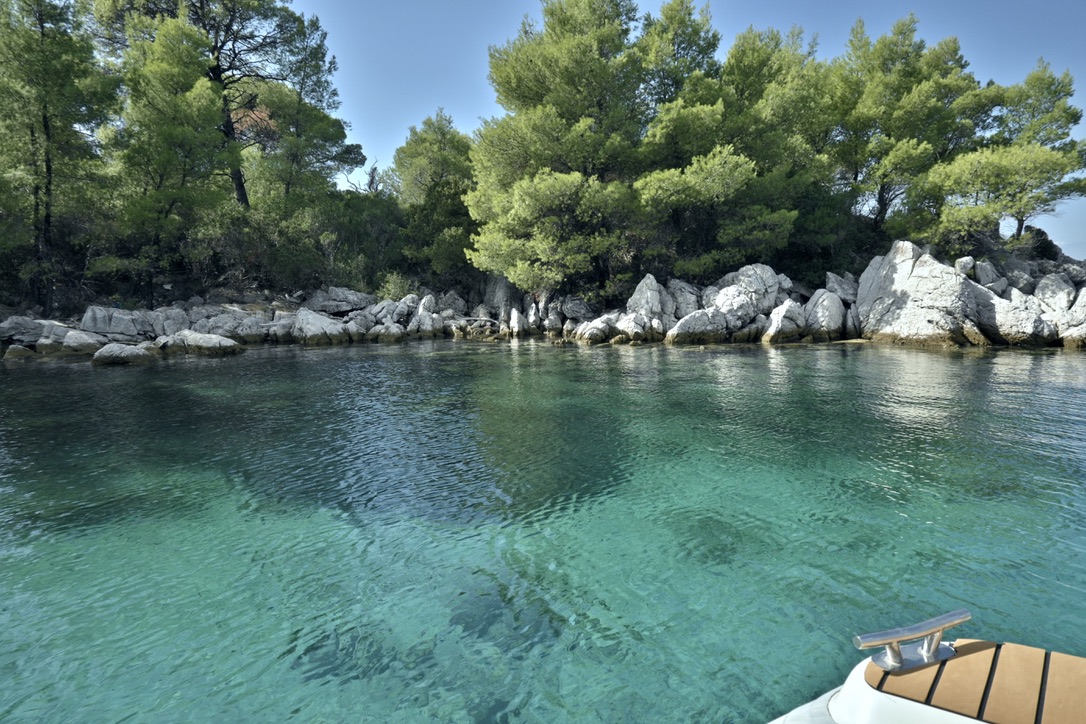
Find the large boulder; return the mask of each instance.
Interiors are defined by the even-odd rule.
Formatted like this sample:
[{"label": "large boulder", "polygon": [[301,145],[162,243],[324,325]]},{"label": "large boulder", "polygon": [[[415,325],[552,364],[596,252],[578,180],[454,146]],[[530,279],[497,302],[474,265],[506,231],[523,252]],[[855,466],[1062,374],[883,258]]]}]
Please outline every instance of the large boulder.
[{"label": "large boulder", "polygon": [[971,256],[965,256],[956,260],[954,264],[954,269],[962,275],[969,276],[974,271],[976,260]]},{"label": "large boulder", "polygon": [[366,335],[366,340],[382,343],[397,343],[402,341],[406,335],[406,329],[401,325],[395,322],[391,322],[386,324],[378,324],[368,331]]},{"label": "large boulder", "polygon": [[778,293],[781,287],[780,279],[774,270],[765,264],[754,264],[746,266],[725,276],[716,286],[723,288],[735,286],[745,293],[753,305],[754,311],[750,318],[758,314],[769,314],[777,304]]},{"label": "large boulder", "polygon": [[295,342],[294,333],[295,322],[297,317],[296,313],[288,312],[281,310],[277,310],[274,315],[272,322],[267,325],[266,329],[268,341],[274,344],[290,344]]},{"label": "large boulder", "polygon": [[700,309],[700,291],[696,286],[677,279],[670,279],[667,285],[667,292],[675,303],[674,315],[678,320]]},{"label": "large boulder", "polygon": [[487,280],[483,301],[484,305],[495,313],[499,322],[507,324],[514,304],[514,297],[516,290],[504,276],[490,275]]},{"label": "large boulder", "polygon": [[1086,324],[1084,324],[1070,329],[1064,332],[1061,338],[1064,347],[1070,349],[1080,349],[1086,346]]},{"label": "large boulder", "polygon": [[1086,324],[1086,291],[1080,290],[1077,295],[1075,301],[1067,312],[1060,316],[1057,325],[1061,330],[1068,329]]},{"label": "large boulder", "polygon": [[769,327],[770,321],[766,315],[757,315],[751,322],[734,333],[731,338],[732,343],[756,343],[761,341]]},{"label": "large boulder", "polygon": [[460,297],[455,291],[448,291],[439,298],[438,303],[438,309],[441,311],[450,310],[457,314],[464,315],[467,310],[467,302]]},{"label": "large boulder", "polygon": [[1003,263],[1004,276],[1008,279],[1009,285],[1026,294],[1032,294],[1035,288],[1036,284],[1034,277],[1034,268],[1027,262],[1012,257]]},{"label": "large boulder", "polygon": [[615,330],[615,324],[620,316],[620,312],[615,311],[592,320],[583,322],[576,327],[571,335],[573,339],[591,344],[595,344],[608,341],[618,334]]},{"label": "large boulder", "polygon": [[628,301],[626,309],[627,313],[639,315],[647,319],[653,319],[661,321],[668,329],[677,321],[675,316],[676,304],[666,288],[659,284],[651,274],[647,274],[638,285],[633,294]]},{"label": "large boulder", "polygon": [[21,316],[12,316],[0,323],[0,344],[12,344],[29,347],[35,344],[43,335],[45,322],[27,317]]},{"label": "large boulder", "polygon": [[398,324],[406,325],[412,317],[418,308],[421,302],[420,298],[415,294],[409,294],[399,301],[391,312],[391,321]]},{"label": "large boulder", "polygon": [[444,334],[444,320],[437,311],[437,301],[433,295],[427,295],[420,302],[405,331],[408,336],[418,338],[428,338],[439,337]]},{"label": "large boulder", "polygon": [[1076,295],[1076,287],[1063,272],[1044,275],[1037,283],[1033,295],[1051,311],[1061,314],[1069,310],[1074,302]]},{"label": "large boulder", "polygon": [[773,310],[769,316],[767,326],[761,337],[761,342],[771,344],[797,341],[804,337],[806,322],[806,313],[803,306],[789,298]]},{"label": "large boulder", "polygon": [[96,352],[91,360],[94,365],[101,365],[147,364],[155,361],[156,357],[144,348],[118,343],[109,343]]},{"label": "large boulder", "polygon": [[986,260],[976,261],[973,267],[974,276],[976,281],[983,286],[987,286],[996,282],[1002,278],[999,273],[991,262]]},{"label": "large boulder", "polygon": [[1045,309],[1037,299],[1012,287],[1009,291],[1009,299],[1004,299],[985,287],[969,281],[968,288],[972,295],[976,324],[989,340],[998,344],[1038,346],[1054,343],[1058,333],[1056,327],[1044,318]]},{"label": "large boulder", "polygon": [[562,315],[562,303],[556,300],[549,303],[546,308],[546,315],[543,320],[543,328],[544,332],[550,335],[561,335],[563,331],[565,321]]},{"label": "large boulder", "polygon": [[584,321],[594,319],[595,315],[590,305],[581,298],[577,296],[570,295],[563,298],[560,309],[562,314],[565,318],[580,321]]},{"label": "large boulder", "polygon": [[657,341],[663,339],[666,329],[660,319],[646,317],[640,314],[629,312],[618,317],[614,324],[615,329],[623,336],[634,342],[647,341]]},{"label": "large boulder", "polygon": [[816,342],[836,341],[845,337],[846,310],[843,302],[838,295],[826,289],[818,289],[804,307],[807,334]]},{"label": "large boulder", "polygon": [[[540,312],[540,307],[538,303],[532,302],[528,307],[524,316],[528,334],[535,333],[542,329],[543,323],[543,318]],[[512,315],[511,317],[511,330],[512,328]]]},{"label": "large boulder", "polygon": [[131,310],[115,309],[97,306],[91,306],[85,311],[80,327],[84,331],[104,335],[113,341],[128,344],[135,344],[141,341],[154,339],[165,332],[165,317],[162,313],[145,310]]},{"label": "large boulder", "polygon": [[719,310],[725,315],[729,329],[735,331],[743,327],[761,313],[756,305],[752,295],[748,290],[738,284],[722,288],[713,299],[712,308]]},{"label": "large boulder", "polygon": [[682,318],[668,332],[664,341],[669,344],[703,344],[723,342],[728,341],[731,335],[746,325],[730,326],[729,318],[725,312],[715,306],[707,309],[700,309]]},{"label": "large boulder", "polygon": [[108,343],[108,339],[103,336],[79,330],[74,330],[65,336],[62,344],[63,348],[62,353],[75,356],[82,355],[92,355]]},{"label": "large boulder", "polygon": [[296,314],[291,331],[291,335],[294,340],[306,346],[322,346],[343,344],[349,342],[349,333],[344,323],[325,316],[306,308],[300,308]]},{"label": "large boulder", "polygon": [[[513,337],[521,337],[529,334],[530,327],[528,318],[523,315],[515,308],[510,310],[509,331]],[[536,309],[533,303],[532,309]]]},{"label": "large boulder", "polygon": [[344,315],[353,311],[364,309],[374,304],[378,300],[372,295],[340,287],[330,287],[326,290],[319,289],[311,293],[303,305],[307,308],[324,314]]},{"label": "large boulder", "polygon": [[157,348],[164,353],[180,353],[204,356],[216,357],[233,355],[242,352],[245,348],[232,339],[220,335],[200,333],[192,330],[183,330],[175,334],[160,338],[156,342]]},{"label": "large boulder", "polygon": [[826,290],[833,293],[839,297],[841,301],[850,305],[855,304],[857,299],[858,289],[858,284],[854,278],[849,274],[843,277],[830,272],[826,272]]},{"label": "large boulder", "polygon": [[924,345],[983,345],[989,343],[974,321],[976,314],[974,298],[970,288],[971,282],[963,275],[936,260],[909,241],[896,241],[886,256],[874,258],[860,278],[857,302],[863,337],[869,340]]},{"label": "large boulder", "polygon": [[[230,307],[215,307],[213,312],[205,316],[192,319],[192,331],[203,334],[209,334],[229,338],[241,343],[250,344],[258,344],[263,342],[267,336],[266,324],[270,321],[266,315]],[[211,311],[205,307],[204,312]],[[195,309],[192,316],[195,317]]]}]

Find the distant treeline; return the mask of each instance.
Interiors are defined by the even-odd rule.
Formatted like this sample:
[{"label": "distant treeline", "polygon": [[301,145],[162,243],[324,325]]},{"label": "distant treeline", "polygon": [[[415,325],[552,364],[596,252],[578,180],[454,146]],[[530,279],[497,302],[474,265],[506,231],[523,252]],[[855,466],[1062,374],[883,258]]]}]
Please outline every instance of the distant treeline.
[{"label": "distant treeline", "polygon": [[336,65],[319,22],[272,0],[93,0],[0,0],[0,304],[33,301],[47,314],[111,296],[120,303],[155,303],[166,288],[177,294],[215,287],[294,289],[332,284],[399,293],[414,281],[436,287],[470,284],[484,272],[501,273],[524,290],[576,291],[603,302],[625,298],[645,272],[707,282],[748,261],[764,261],[796,278],[829,268],[854,269],[894,237],[928,242],[947,255],[1051,250],[1050,241],[1026,224],[1065,199],[1085,193],[1086,145],[1070,137],[1082,114],[1070,104],[1074,81],[1041,62],[1017,85],[982,84],[972,75],[954,37],[930,46],[916,37],[916,18],[907,17],[874,41],[857,22],[843,57],[820,61],[800,31],[747,30],[720,59],[720,35],[690,0],[671,0],[655,15],[639,17],[633,0],[542,0],[542,23],[525,22],[514,39],[490,51],[490,80],[506,113],[466,136],[441,109],[410,130],[390,169],[369,168],[363,183],[343,183],[367,162],[360,146],[348,143],[332,78]]}]

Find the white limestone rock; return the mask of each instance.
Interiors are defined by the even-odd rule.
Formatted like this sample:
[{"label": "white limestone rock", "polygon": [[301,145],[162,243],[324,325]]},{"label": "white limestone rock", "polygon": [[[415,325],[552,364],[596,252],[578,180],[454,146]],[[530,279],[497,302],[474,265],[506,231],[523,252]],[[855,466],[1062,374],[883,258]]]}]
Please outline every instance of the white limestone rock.
[{"label": "white limestone rock", "polygon": [[677,320],[688,315],[701,307],[700,300],[700,291],[696,286],[677,279],[670,279],[667,285],[667,291],[675,303],[674,315]]},{"label": "white limestone rock", "polygon": [[306,308],[302,308],[296,313],[291,331],[291,336],[295,341],[307,346],[325,346],[343,344],[349,342],[349,334],[344,323],[330,318]]},{"label": "white limestone rock", "polygon": [[639,315],[647,319],[656,319],[662,321],[666,327],[671,327],[677,320],[675,315],[676,309],[676,302],[666,288],[659,284],[651,274],[647,274],[638,285],[626,306],[627,313]]},{"label": "white limestone rock", "polygon": [[971,256],[965,256],[956,260],[954,264],[954,269],[959,273],[965,276],[969,276],[974,269],[977,261]]},{"label": "white limestone rock", "polygon": [[755,302],[754,296],[746,289],[737,284],[721,289],[713,300],[712,307],[722,312],[725,316],[729,330],[734,332],[745,326],[761,312]]},{"label": "white limestone rock", "polygon": [[575,340],[592,344],[603,343],[620,334],[615,326],[622,314],[620,311],[614,311],[589,321],[582,322],[576,326],[571,336]]},{"label": "white limestone rock", "polygon": [[836,341],[842,339],[845,334],[845,307],[840,297],[836,294],[825,289],[818,289],[804,308],[806,319],[806,333],[816,342]]},{"label": "white limestone rock", "polygon": [[234,340],[220,335],[199,333],[192,330],[183,330],[173,335],[161,338],[161,342],[156,344],[157,348],[164,353],[177,352],[194,355],[216,357],[234,355],[244,351],[244,347]]},{"label": "white limestone rock", "polygon": [[755,343],[760,342],[769,326],[769,318],[765,315],[759,314],[749,323],[734,333],[731,338],[731,342],[736,343]]},{"label": "white limestone rock", "polygon": [[108,339],[103,336],[79,330],[74,330],[64,337],[63,343],[63,353],[71,355],[92,355],[108,343]]},{"label": "white limestone rock", "polygon": [[850,305],[855,304],[857,299],[858,289],[858,284],[855,280],[840,276],[831,272],[826,272],[826,290],[833,293],[839,297],[841,301]]},{"label": "white limestone rock", "polygon": [[1032,294],[1035,288],[1036,284],[1034,277],[1034,269],[1029,263],[1013,258],[1006,260],[1003,264],[1004,276],[1008,279],[1009,285],[1026,294]]},{"label": "white limestone rock", "polygon": [[509,329],[511,336],[518,337],[526,336],[529,332],[529,323],[528,318],[524,317],[517,309],[513,308],[510,312]]},{"label": "white limestone rock", "polygon": [[857,302],[863,337],[870,340],[923,345],[984,345],[988,342],[973,320],[976,316],[974,298],[968,286],[973,284],[966,277],[924,253],[910,241],[896,241],[886,256],[873,259],[859,281]]},{"label": "white limestone rock", "polygon": [[444,332],[444,320],[437,311],[437,301],[433,295],[427,295],[420,301],[414,314],[406,328],[407,336],[418,338],[432,338],[442,336]]},{"label": "white limestone rock", "polygon": [[345,288],[332,286],[326,290],[318,289],[311,293],[304,304],[305,308],[326,314],[344,314],[369,307],[377,301],[373,295]]},{"label": "white limestone rock", "polygon": [[1069,310],[1074,302],[1076,295],[1076,290],[1074,285],[1064,272],[1044,275],[1037,283],[1033,295],[1051,311],[1061,314]]},{"label": "white limestone rock", "polygon": [[718,285],[724,287],[736,286],[749,297],[754,309],[754,313],[746,322],[757,314],[769,314],[774,308],[781,285],[778,275],[769,266],[762,264],[751,264],[725,276]]},{"label": "white limestone rock", "polygon": [[723,342],[728,341],[731,335],[746,324],[729,327],[729,318],[722,310],[714,306],[707,309],[700,309],[682,318],[668,332],[664,341],[669,344],[703,344]]},{"label": "white limestone rock", "polygon": [[795,301],[788,299],[772,311],[768,319],[768,324],[761,338],[762,343],[773,344],[797,341],[805,336],[806,314],[804,307]]},{"label": "white limestone rock", "polygon": [[664,332],[663,324],[659,318],[647,318],[641,314],[628,312],[619,316],[612,326],[619,334],[623,335],[631,341],[657,341],[663,338]]},{"label": "white limestone rock", "polygon": [[20,316],[12,316],[0,323],[0,342],[29,347],[35,344],[43,335],[45,328],[45,322],[28,317]]},{"label": "white limestone rock", "polygon": [[118,343],[109,343],[96,352],[91,360],[94,365],[103,365],[147,364],[155,361],[156,357],[145,349],[135,346]]},{"label": "white limestone rock", "polygon": [[584,321],[594,319],[595,315],[590,305],[579,297],[570,295],[563,298],[561,305],[561,311],[565,318],[580,321]]},{"label": "white limestone rock", "polygon": [[1046,311],[1037,299],[1012,287],[1008,290],[1010,299],[1004,299],[985,287],[969,281],[968,288],[972,296],[976,324],[989,340],[999,344],[1036,346],[1051,344],[1056,340],[1058,332],[1055,326],[1043,317]]},{"label": "white limestone rock", "polygon": [[1064,347],[1070,349],[1080,349],[1086,347],[1086,323],[1072,328],[1064,332],[1061,338]]},{"label": "white limestone rock", "polygon": [[973,268],[975,279],[981,286],[986,286],[994,283],[998,280],[1002,278],[992,263],[986,260],[980,260],[975,263]]}]

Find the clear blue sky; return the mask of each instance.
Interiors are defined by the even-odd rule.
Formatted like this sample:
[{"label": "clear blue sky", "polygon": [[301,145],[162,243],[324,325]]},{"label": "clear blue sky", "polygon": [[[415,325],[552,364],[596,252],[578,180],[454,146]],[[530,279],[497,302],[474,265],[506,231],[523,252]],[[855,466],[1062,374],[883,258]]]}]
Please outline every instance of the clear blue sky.
[{"label": "clear blue sky", "polygon": [[[335,80],[343,103],[338,114],[351,124],[351,141],[361,143],[368,158],[382,168],[390,166],[395,149],[404,143],[409,128],[443,107],[461,130],[471,134],[484,119],[502,114],[487,79],[489,46],[502,44],[515,36],[525,15],[540,19],[539,0],[295,0],[291,6],[298,12],[318,16],[329,34],[328,45],[341,66]],[[1021,81],[1042,56],[1058,74],[1069,69],[1076,81],[1076,106],[1086,102],[1086,3],[1079,0],[920,0],[880,3],[865,0],[837,0],[829,4],[804,0],[758,0],[740,3],[709,2],[713,23],[722,35],[721,56],[726,53],[736,35],[749,27],[787,29],[801,27],[807,39],[817,35],[820,58],[829,59],[843,54],[850,28],[861,17],[872,39],[890,31],[893,22],[912,13],[919,19],[918,36],[930,44],[949,36],[957,37],[974,74],[983,83],[990,79],[1005,85]],[[1063,204],[1055,216],[1036,220],[1072,258],[1086,259],[1086,199]],[[662,3],[640,1],[640,11],[656,14]],[[1086,139],[1086,129],[1080,124],[1075,136]]]}]

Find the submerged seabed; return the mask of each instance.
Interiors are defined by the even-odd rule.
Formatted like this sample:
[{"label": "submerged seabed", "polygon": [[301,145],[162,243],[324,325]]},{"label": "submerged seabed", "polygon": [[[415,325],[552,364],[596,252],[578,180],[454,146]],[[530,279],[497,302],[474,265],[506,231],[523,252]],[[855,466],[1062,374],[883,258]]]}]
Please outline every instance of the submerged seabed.
[{"label": "submerged seabed", "polygon": [[860,655],[849,646],[850,634],[912,622],[964,605],[975,615],[958,633],[1086,653],[1086,353],[1040,352],[942,353],[863,346],[671,348],[555,348],[542,344],[485,345],[443,342],[404,348],[359,347],[324,351],[257,350],[235,360],[170,362],[143,370],[60,365],[0,366],[0,720],[23,721],[319,721],[765,721],[839,683]]}]

